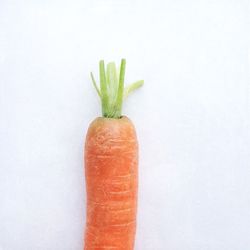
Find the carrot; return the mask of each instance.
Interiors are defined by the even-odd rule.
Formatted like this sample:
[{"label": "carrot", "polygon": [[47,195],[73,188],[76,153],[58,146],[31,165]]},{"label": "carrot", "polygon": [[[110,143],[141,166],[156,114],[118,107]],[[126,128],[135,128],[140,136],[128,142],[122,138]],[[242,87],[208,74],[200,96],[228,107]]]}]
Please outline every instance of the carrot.
[{"label": "carrot", "polygon": [[105,71],[104,61],[100,61],[99,69],[100,71],[100,90],[91,72],[91,76],[93,83],[101,100],[103,117],[96,118],[90,125],[87,133],[85,145],[85,170],[87,201],[87,209],[85,235],[85,250],[102,249],[121,249],[132,250],[134,246],[136,226],[137,195],[138,177],[138,145],[135,128],[129,118],[121,115],[122,107],[122,103],[125,97],[143,84],[143,81],[137,81],[124,89],[125,59],[122,58],[118,80],[116,67],[114,63],[109,63]]}]

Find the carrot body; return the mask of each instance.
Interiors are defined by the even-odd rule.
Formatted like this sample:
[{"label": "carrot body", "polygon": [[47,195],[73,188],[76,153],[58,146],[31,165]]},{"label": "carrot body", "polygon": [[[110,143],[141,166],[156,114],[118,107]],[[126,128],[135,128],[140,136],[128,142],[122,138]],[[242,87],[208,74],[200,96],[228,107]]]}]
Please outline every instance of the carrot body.
[{"label": "carrot body", "polygon": [[136,223],[138,173],[138,146],[135,129],[131,121],[126,116],[119,119],[107,118],[97,118],[91,123],[87,133],[85,147],[85,171],[87,198],[87,212],[85,234],[85,250],[102,249],[121,249],[132,250],[134,247]]}]

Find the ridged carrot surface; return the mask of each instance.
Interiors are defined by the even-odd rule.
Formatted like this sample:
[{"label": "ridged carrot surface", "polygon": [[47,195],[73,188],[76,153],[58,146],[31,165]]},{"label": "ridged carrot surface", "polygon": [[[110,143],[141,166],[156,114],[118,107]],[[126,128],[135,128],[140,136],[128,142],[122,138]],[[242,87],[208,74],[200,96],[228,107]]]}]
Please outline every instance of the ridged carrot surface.
[{"label": "ridged carrot surface", "polygon": [[103,117],[96,118],[90,125],[86,137],[84,155],[87,201],[86,225],[85,229],[84,250],[107,250],[118,249],[134,250],[136,223],[137,200],[138,180],[138,144],[135,129],[131,121],[125,116],[121,116],[121,106],[123,100],[128,93],[142,85],[142,81],[137,82],[124,89],[123,85],[124,83],[125,60],[122,60],[119,81],[116,77],[116,69],[113,63],[108,64],[107,71],[104,70],[104,64],[102,60],[100,63],[100,80],[101,89],[98,88],[92,74],[92,79],[96,89],[102,101],[103,113]]},{"label": "ridged carrot surface", "polygon": [[98,118],[90,125],[87,136],[85,150],[85,167],[87,194],[87,217],[85,243],[86,241],[85,249],[133,249],[134,243],[136,223],[137,191],[138,154],[136,134],[133,126],[131,122],[128,118],[124,117],[120,119]]}]

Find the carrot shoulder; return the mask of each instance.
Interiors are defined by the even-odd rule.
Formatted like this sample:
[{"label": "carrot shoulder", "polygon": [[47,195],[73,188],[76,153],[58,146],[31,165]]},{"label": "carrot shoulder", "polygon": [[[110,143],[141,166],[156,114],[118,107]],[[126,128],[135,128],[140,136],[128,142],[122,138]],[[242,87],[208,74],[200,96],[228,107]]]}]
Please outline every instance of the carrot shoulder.
[{"label": "carrot shoulder", "polygon": [[[125,92],[123,87],[119,86],[124,79],[120,78],[119,83],[116,82],[115,69],[112,65],[107,68],[107,72],[103,76],[104,68],[103,61],[100,64],[100,71],[101,89],[99,90],[92,75],[95,87],[102,100],[103,113],[103,117],[96,118],[90,125],[87,133],[85,145],[85,170],[87,201],[87,212],[85,234],[85,250],[96,249],[121,249],[132,250],[134,246],[136,226],[137,195],[138,177],[138,145],[135,128],[130,120],[125,116],[121,116],[121,102],[126,94],[130,91]],[[121,65],[120,76],[125,68],[125,64]],[[105,100],[102,99],[104,94],[107,95]],[[109,83],[113,78],[113,83]],[[116,89],[112,92],[112,87]],[[122,91],[120,94],[116,93]]]}]

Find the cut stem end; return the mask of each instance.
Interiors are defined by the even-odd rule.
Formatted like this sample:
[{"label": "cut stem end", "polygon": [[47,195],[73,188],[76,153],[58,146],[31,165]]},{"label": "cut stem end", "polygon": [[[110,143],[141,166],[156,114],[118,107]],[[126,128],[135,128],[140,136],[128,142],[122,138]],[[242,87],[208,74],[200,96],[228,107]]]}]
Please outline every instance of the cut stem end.
[{"label": "cut stem end", "polygon": [[115,63],[111,62],[107,66],[105,70],[105,65],[103,59],[99,63],[99,70],[100,84],[100,88],[99,88],[91,71],[91,76],[92,82],[101,100],[102,106],[102,113],[103,117],[114,118],[118,119],[122,117],[122,107],[123,101],[129,94],[143,85],[144,81],[142,80],[133,83],[126,87],[124,87],[125,72],[126,64],[126,60],[122,58],[118,75]]}]

